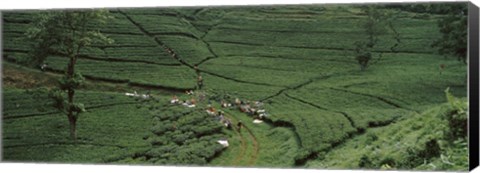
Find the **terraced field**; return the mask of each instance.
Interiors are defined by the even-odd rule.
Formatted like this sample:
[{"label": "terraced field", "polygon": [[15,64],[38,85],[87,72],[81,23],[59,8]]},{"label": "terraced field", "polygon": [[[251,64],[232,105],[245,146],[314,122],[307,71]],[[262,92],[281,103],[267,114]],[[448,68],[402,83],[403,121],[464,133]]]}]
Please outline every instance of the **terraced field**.
[{"label": "terraced field", "polygon": [[[33,162],[65,162],[86,163],[97,162],[102,163],[106,159],[110,157],[119,157],[143,150],[149,146],[142,138],[145,133],[144,127],[150,125],[149,116],[148,111],[137,108],[138,102],[130,98],[126,98],[122,95],[115,93],[81,92],[78,99],[83,100],[86,105],[88,112],[83,115],[78,125],[83,127],[77,131],[80,134],[78,143],[74,144],[68,137],[68,123],[65,122],[64,115],[54,110],[45,110],[38,112],[37,108],[43,107],[43,103],[32,99],[30,95],[21,90],[4,90],[3,94],[4,98],[3,125],[3,137],[2,141],[4,154],[4,159],[12,161]],[[131,126],[134,123],[136,127]],[[105,137],[108,133],[109,137]]]},{"label": "terraced field", "polygon": [[[39,110],[40,104],[25,93],[25,87],[18,87],[18,78],[3,88],[3,133],[4,160],[53,162],[172,164],[192,164],[216,166],[348,168],[356,168],[362,154],[351,154],[354,141],[363,139],[371,133],[397,126],[401,123],[417,120],[424,115],[436,117],[425,112],[446,102],[444,90],[448,87],[456,97],[466,97],[466,65],[437,53],[430,43],[441,36],[436,21],[446,16],[429,14],[429,15],[390,9],[397,17],[393,24],[395,30],[382,34],[373,52],[374,62],[366,71],[361,71],[354,57],[354,42],[365,37],[360,26],[366,16],[356,5],[307,6],[265,6],[255,7],[110,9],[112,19],[103,27],[94,26],[116,42],[110,45],[94,45],[83,51],[76,68],[88,79],[90,87],[82,88],[78,99],[86,103],[87,111],[79,121],[80,145],[73,145],[67,138],[68,122],[52,109]],[[28,40],[22,38],[35,12],[3,12],[3,55],[8,67],[27,62]],[[268,117],[260,124],[252,123],[253,118],[235,108],[220,108],[220,99],[235,99],[264,102]],[[169,98],[176,94],[183,100],[192,98],[183,92],[195,88],[198,73],[204,78],[204,88],[198,92],[206,93],[208,98],[192,109],[168,104]],[[29,73],[36,74],[41,78],[54,78],[64,71],[68,59],[59,55],[52,55],[45,60],[50,64],[46,72],[30,69]],[[224,128],[204,112],[208,104],[223,110],[234,125],[242,121],[243,127]],[[149,91],[156,95],[156,100],[147,103],[127,97],[123,92],[133,90],[140,93]],[[345,160],[324,160],[329,159],[343,159],[334,155],[351,155],[350,164],[337,164]],[[226,137],[231,145],[225,149],[214,141]],[[396,42],[395,33],[399,36],[400,43],[394,47]],[[442,64],[447,67],[441,72],[438,66]],[[387,140],[387,135],[382,134],[377,137]],[[423,166],[418,169],[437,169]]]}]

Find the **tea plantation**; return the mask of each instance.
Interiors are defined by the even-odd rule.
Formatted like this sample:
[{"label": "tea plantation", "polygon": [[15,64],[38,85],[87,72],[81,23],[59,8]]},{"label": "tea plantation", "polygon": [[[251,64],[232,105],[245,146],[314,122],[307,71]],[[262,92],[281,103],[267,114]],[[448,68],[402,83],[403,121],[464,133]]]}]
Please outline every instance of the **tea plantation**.
[{"label": "tea plantation", "polygon": [[[75,68],[85,76],[87,83],[77,91],[76,99],[85,104],[87,112],[80,115],[77,126],[79,138],[76,143],[68,137],[69,125],[65,115],[43,104],[49,98],[35,99],[31,95],[39,87],[55,88],[55,82],[65,71],[69,59],[61,55],[51,55],[46,60],[48,66],[44,72],[38,68],[24,65],[29,59],[29,41],[24,34],[38,11],[7,11],[2,13],[3,26],[2,150],[3,160],[18,162],[92,163],[175,165],[227,166],[302,168],[467,170],[465,139],[444,137],[449,133],[448,115],[457,113],[448,103],[444,92],[447,87],[454,97],[463,98],[467,96],[467,66],[452,56],[439,55],[431,43],[442,36],[436,23],[446,15],[418,13],[391,8],[385,9],[396,16],[391,25],[395,28],[379,35],[377,44],[372,51],[373,60],[368,68],[362,71],[355,57],[355,41],[366,38],[361,24],[368,16],[356,5],[296,5],[290,6],[153,8],[125,9],[109,9],[111,17],[104,26],[90,25],[115,41],[111,45],[93,45],[82,51]],[[221,101],[234,102],[235,98],[250,103],[261,101],[266,114],[262,123],[253,123],[254,118],[239,110],[239,106],[221,107]],[[231,124],[229,128],[204,111],[210,106],[222,111]],[[197,105],[191,108],[183,105],[169,103],[173,95],[182,100],[196,99]],[[124,93],[152,94],[149,99],[130,97]],[[203,87],[196,91],[198,75],[203,78]],[[229,146],[224,148],[217,140],[228,140]],[[434,151],[427,150],[425,145],[439,147]],[[184,94],[188,90],[193,90],[195,94]]]}]

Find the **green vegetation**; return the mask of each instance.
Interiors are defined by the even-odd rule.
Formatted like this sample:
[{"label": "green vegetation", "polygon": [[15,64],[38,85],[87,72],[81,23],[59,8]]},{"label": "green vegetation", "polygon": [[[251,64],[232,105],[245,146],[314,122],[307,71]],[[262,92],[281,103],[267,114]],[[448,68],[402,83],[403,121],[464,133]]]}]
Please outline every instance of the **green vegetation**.
[{"label": "green vegetation", "polygon": [[151,133],[145,139],[150,142],[152,148],[143,153],[137,153],[133,158],[133,160],[153,163],[157,164],[182,165],[206,165],[213,157],[224,149],[222,145],[219,145],[216,141],[226,138],[222,131],[223,126],[216,121],[214,117],[208,115],[202,111],[196,109],[186,110],[180,105],[171,106],[166,109],[157,108],[154,100],[154,104],[147,104],[147,107],[153,115],[152,126],[150,129]]},{"label": "green vegetation", "polygon": [[428,4],[415,4],[393,5],[395,4],[386,5],[387,8],[398,9],[419,13],[416,16],[416,18],[431,18],[430,14],[441,14],[446,15],[437,21],[437,24],[440,29],[442,36],[441,38],[436,38],[434,42],[432,43],[432,47],[436,47],[439,53],[445,55],[451,55],[457,57],[457,59],[466,63],[467,43],[467,19],[468,13],[467,6],[463,4],[459,3],[432,3]]},{"label": "green vegetation", "polygon": [[[459,55],[440,54],[432,44],[439,39],[448,39],[437,22],[449,19],[438,6],[414,6],[408,5],[373,5],[367,8],[355,5],[297,5],[287,6],[164,8],[124,9],[109,9],[111,17],[104,25],[87,24],[88,28],[116,41],[108,45],[93,43],[78,51],[74,68],[85,78],[84,85],[75,88],[75,102],[84,103],[85,110],[78,122],[77,144],[68,139],[68,122],[58,118],[62,114],[52,107],[46,107],[34,98],[47,99],[48,95],[35,95],[33,91],[41,87],[49,89],[58,87],[56,82],[66,71],[71,59],[66,53],[44,56],[48,66],[43,72],[37,67],[28,66],[31,40],[23,39],[35,19],[36,11],[3,12],[3,99],[3,160],[11,161],[184,165],[268,167],[336,168],[446,170],[467,170],[467,156],[465,132],[467,87],[464,78],[467,73],[467,65],[450,59]],[[237,99],[253,105],[257,101],[262,102],[266,115],[260,123],[233,102]],[[206,111],[210,106],[224,112],[224,117],[232,122],[229,129],[219,121],[219,116],[208,115]],[[175,96],[182,102],[196,101],[195,108],[169,102]],[[194,89],[201,75],[204,87],[190,95],[184,92]],[[360,62],[363,70],[358,70],[359,55],[367,55],[368,61]],[[230,145],[224,148],[217,140],[227,139]],[[232,107],[221,107],[221,101],[232,103]],[[459,27],[453,27],[456,32],[465,32]],[[453,3],[465,7],[467,3]]]},{"label": "green vegetation", "polygon": [[431,46],[437,47],[440,54],[454,55],[460,60],[466,63],[467,59],[467,49],[468,39],[467,35],[468,31],[467,24],[468,17],[467,13],[467,6],[455,5],[453,6],[443,6],[444,9],[446,9],[448,15],[446,18],[439,20],[438,25],[442,34],[442,38],[435,41]]},{"label": "green vegetation", "polygon": [[[367,14],[367,18],[361,27],[364,28],[364,32],[367,37],[364,41],[357,41],[353,44],[355,44],[355,54],[356,52],[355,58],[360,65],[362,72],[368,67],[369,63],[372,58],[372,50],[377,43],[379,42],[378,37],[382,34],[386,32],[386,28],[388,25],[396,35],[395,35],[397,43],[391,47],[391,51],[394,52],[396,51],[394,49],[400,40],[398,34],[395,30],[392,24],[393,19],[392,14],[387,14],[387,10],[378,9],[371,5],[369,6],[365,6],[362,10]],[[382,54],[380,54],[378,60],[380,60]]]},{"label": "green vegetation", "polygon": [[[98,42],[113,42],[99,32],[88,28],[87,24],[92,23],[97,24],[103,22],[108,18],[107,11],[99,11],[77,12],[63,11],[65,12],[49,12],[38,14],[38,19],[32,22],[31,27],[27,31],[28,38],[32,39],[32,43],[31,60],[35,66],[44,63],[46,57],[52,54],[61,54],[67,56],[69,60],[64,76],[59,81],[59,87],[54,89],[48,90],[48,97],[53,100],[50,105],[67,115],[70,125],[70,135],[72,139],[76,141],[77,136],[76,129],[77,121],[80,114],[86,111],[83,103],[74,102],[75,94],[75,90],[83,83],[84,78],[75,68],[80,51],[85,47]],[[46,64],[42,64],[42,70],[44,70]]]},{"label": "green vegetation", "polygon": [[[465,169],[468,165],[467,133],[463,133],[466,127],[467,122],[465,113],[467,108],[466,103],[466,99],[458,99],[453,97],[447,90],[446,93],[449,104],[443,104],[430,109],[409,119],[395,123],[389,126],[369,129],[366,133],[356,137],[328,153],[321,158],[310,162],[306,165],[319,168],[325,167],[342,168],[347,167],[351,168],[370,169],[396,169],[409,170],[413,169],[420,170],[438,170]],[[451,135],[454,134],[459,134],[460,131],[461,135]]]},{"label": "green vegetation", "polygon": [[85,104],[87,112],[84,112],[78,122],[78,134],[76,144],[69,137],[69,124],[64,118],[64,114],[51,107],[47,110],[36,110],[43,107],[43,103],[33,100],[30,95],[23,90],[4,90],[3,95],[4,102],[3,127],[3,135],[2,144],[4,148],[4,158],[12,161],[33,162],[48,162],[103,163],[109,158],[120,157],[124,157],[146,149],[149,145],[142,138],[145,133],[145,127],[149,126],[151,118],[148,115],[148,111],[140,110],[136,108],[137,102],[131,98],[127,98],[120,94],[112,92],[99,92],[77,91],[77,99]]}]

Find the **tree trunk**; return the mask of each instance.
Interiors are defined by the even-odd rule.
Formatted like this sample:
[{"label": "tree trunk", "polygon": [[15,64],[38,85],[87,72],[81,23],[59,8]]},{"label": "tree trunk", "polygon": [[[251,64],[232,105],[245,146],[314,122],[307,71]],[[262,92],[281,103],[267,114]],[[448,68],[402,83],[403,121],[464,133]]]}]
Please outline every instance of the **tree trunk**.
[{"label": "tree trunk", "polygon": [[[77,118],[74,115],[73,109],[74,97],[75,91],[73,90],[75,89],[70,86],[67,90],[68,96],[68,118],[70,126],[70,135],[72,139],[76,142],[77,137],[76,132],[76,122]],[[71,80],[74,76],[74,67],[76,59],[77,58],[73,55],[70,55],[70,62],[68,65],[67,72],[67,76],[68,80]]]},{"label": "tree trunk", "polygon": [[76,128],[76,121],[77,119],[73,116],[72,111],[70,111],[68,116],[70,127],[70,137],[74,140],[75,144],[77,139]]}]

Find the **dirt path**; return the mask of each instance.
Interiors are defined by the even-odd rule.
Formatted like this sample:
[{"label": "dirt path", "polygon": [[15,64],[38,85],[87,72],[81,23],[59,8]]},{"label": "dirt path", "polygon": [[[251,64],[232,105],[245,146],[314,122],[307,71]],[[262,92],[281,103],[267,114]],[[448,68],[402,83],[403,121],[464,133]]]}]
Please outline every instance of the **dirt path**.
[{"label": "dirt path", "polygon": [[[231,165],[236,166],[240,166],[240,163],[242,160],[249,159],[246,166],[254,166],[258,157],[258,155],[260,148],[255,136],[251,130],[244,124],[242,128],[246,130],[249,137],[253,144],[253,155],[250,156],[245,154],[248,148],[247,144],[246,139],[241,132],[241,129],[237,128],[238,127],[233,127],[236,134],[240,137],[241,143],[240,152],[230,164]],[[225,116],[233,120],[232,123],[235,124],[239,121],[238,119],[231,115],[227,115]]]},{"label": "dirt path", "polygon": [[252,132],[249,128],[245,126],[245,128],[248,132],[250,137],[251,137],[252,141],[253,141],[254,153],[250,159],[248,163],[249,166],[253,166],[255,164],[256,160],[258,157],[259,149],[259,145],[257,140],[256,139],[256,138]]},{"label": "dirt path", "polygon": [[241,143],[240,151],[239,153],[231,163],[231,165],[238,166],[240,162],[243,158],[245,154],[247,146],[246,145],[246,141],[244,137],[240,132],[239,129],[235,128],[234,127],[236,134],[240,137]]}]

